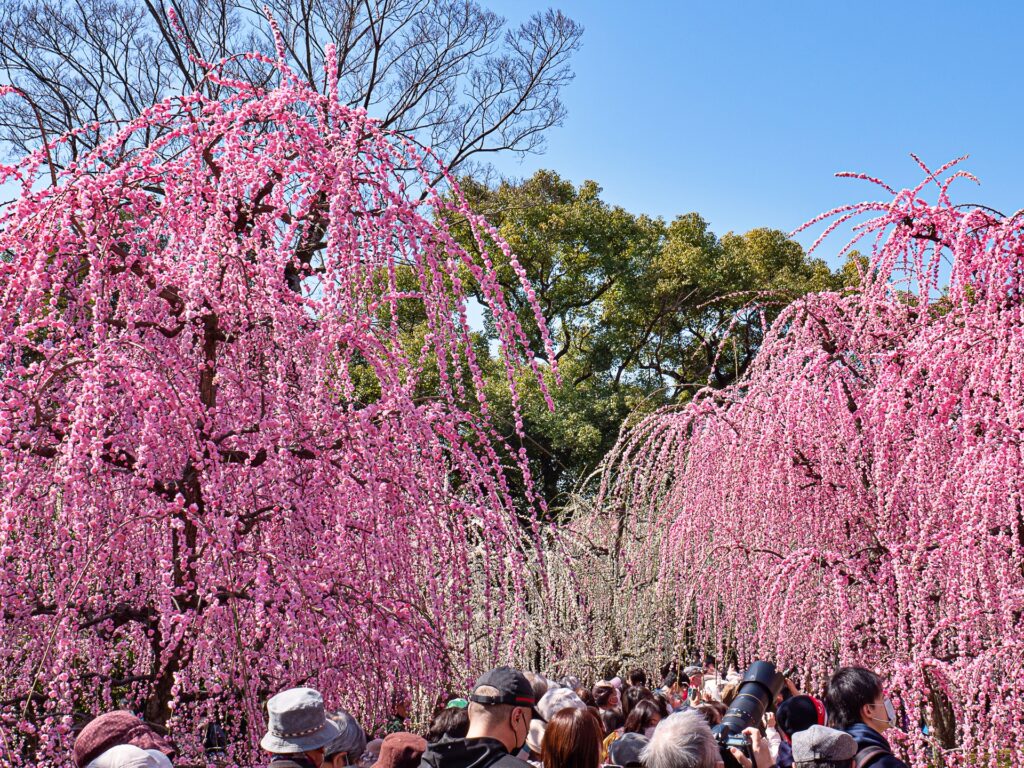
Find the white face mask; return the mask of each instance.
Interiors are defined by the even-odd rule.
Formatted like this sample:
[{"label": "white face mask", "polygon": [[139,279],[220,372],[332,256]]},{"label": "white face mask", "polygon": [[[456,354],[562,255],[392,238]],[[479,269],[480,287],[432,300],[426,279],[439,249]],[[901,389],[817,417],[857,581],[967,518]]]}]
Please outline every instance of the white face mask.
[{"label": "white face mask", "polygon": [[889,728],[894,728],[897,726],[896,717],[896,712],[894,706],[889,698],[885,697],[882,703],[886,717],[884,720],[871,714],[872,721],[883,726],[883,731]]}]

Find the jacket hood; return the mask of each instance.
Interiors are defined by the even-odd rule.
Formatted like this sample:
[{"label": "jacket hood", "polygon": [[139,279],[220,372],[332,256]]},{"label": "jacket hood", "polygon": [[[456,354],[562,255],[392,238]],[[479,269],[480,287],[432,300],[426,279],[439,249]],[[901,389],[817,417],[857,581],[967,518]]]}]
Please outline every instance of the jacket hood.
[{"label": "jacket hood", "polygon": [[472,739],[459,739],[431,744],[422,757],[421,766],[429,766],[429,768],[487,768],[497,761],[508,757],[509,753],[502,743],[497,740],[489,738],[476,738]]}]

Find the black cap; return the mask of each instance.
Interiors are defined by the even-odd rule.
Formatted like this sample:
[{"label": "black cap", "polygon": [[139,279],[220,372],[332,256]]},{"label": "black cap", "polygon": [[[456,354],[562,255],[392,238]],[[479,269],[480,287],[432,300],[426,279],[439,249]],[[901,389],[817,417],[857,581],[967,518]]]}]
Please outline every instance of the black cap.
[{"label": "black cap", "polygon": [[642,765],[640,756],[645,747],[649,744],[649,739],[639,733],[625,733],[613,741],[608,748],[610,764],[627,768]]},{"label": "black cap", "polygon": [[[537,703],[531,684],[522,672],[508,667],[501,667],[488,671],[478,678],[469,697],[470,701],[485,705],[509,704],[515,706],[532,707]],[[498,695],[479,695],[475,692],[482,686],[488,686],[498,690]]]}]

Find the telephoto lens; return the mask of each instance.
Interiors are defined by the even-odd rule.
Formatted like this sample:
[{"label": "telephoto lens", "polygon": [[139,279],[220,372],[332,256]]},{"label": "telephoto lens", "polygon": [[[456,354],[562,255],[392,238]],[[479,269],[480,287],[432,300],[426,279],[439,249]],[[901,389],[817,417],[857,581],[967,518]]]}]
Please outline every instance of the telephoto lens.
[{"label": "telephoto lens", "polygon": [[742,732],[753,724],[760,723],[765,711],[784,686],[785,678],[772,663],[764,661],[755,661],[747,670],[736,696],[719,725],[714,728],[713,732],[726,766],[733,766],[736,762],[729,748],[734,747],[742,751],[749,759],[753,759],[750,742]]}]

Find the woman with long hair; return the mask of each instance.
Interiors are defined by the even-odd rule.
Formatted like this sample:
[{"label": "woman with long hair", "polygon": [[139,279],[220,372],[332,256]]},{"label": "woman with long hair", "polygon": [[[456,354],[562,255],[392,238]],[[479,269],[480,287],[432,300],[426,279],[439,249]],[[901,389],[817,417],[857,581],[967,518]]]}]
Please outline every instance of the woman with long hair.
[{"label": "woman with long hair", "polygon": [[602,760],[602,726],[595,716],[587,710],[568,708],[556,713],[548,722],[542,742],[542,760],[544,768],[599,768]]}]

